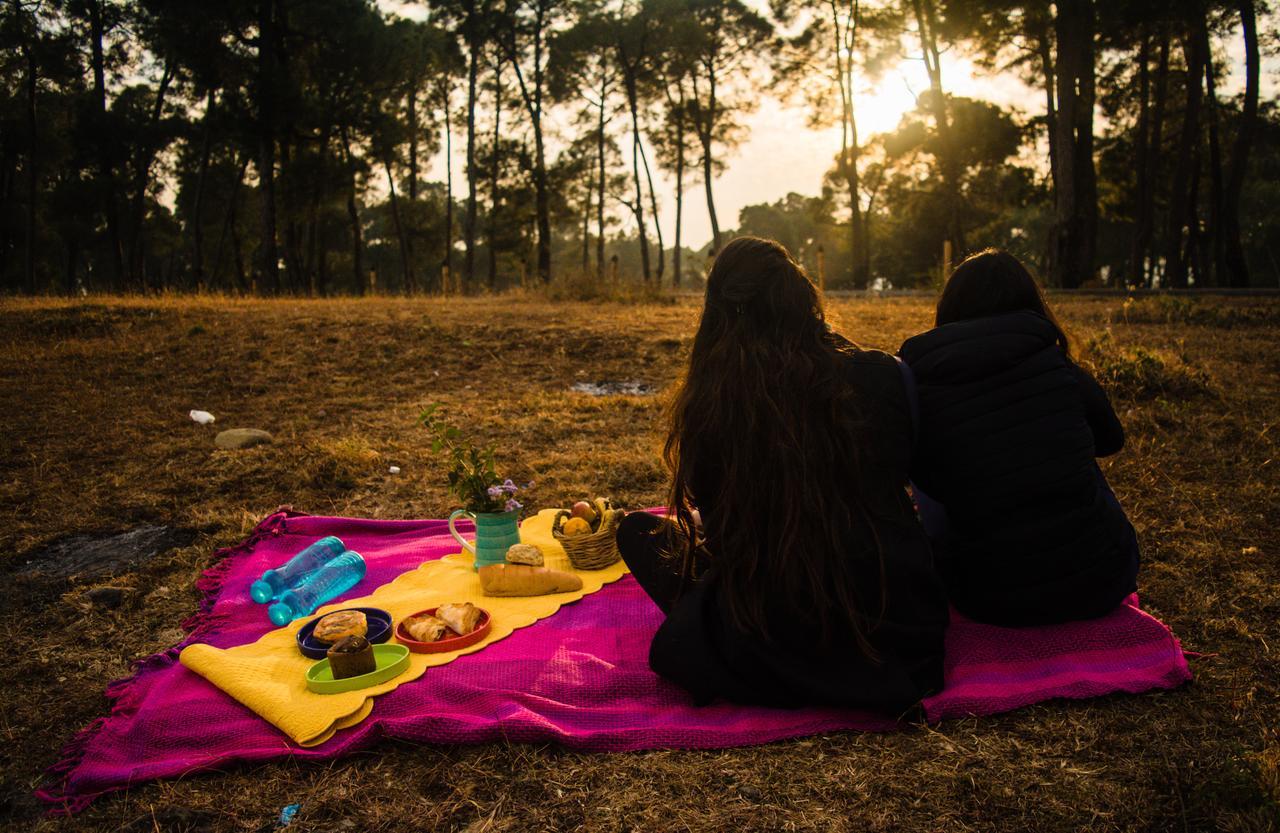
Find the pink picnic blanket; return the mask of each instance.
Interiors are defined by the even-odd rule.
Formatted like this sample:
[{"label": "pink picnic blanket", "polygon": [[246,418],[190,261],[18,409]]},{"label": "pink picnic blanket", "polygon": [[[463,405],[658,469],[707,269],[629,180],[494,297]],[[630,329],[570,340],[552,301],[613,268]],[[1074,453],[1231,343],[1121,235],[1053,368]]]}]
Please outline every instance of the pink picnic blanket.
[{"label": "pink picnic blanket", "polygon": [[[463,657],[377,699],[371,717],[316,747],[299,748],[268,723],[176,661],[181,645],[140,662],[134,676],[107,686],[113,709],[75,736],[38,793],[53,813],[74,814],[100,795],[153,779],[180,776],[241,761],[260,761],[290,756],[314,759],[334,758],[388,737],[427,743],[557,742],[579,750],[618,751],[658,748],[723,748],[842,730],[887,731],[899,724],[873,714],[831,709],[778,710],[721,703],[696,708],[682,691],[653,674],[647,666],[648,644],[662,616],[630,576],[477,653]],[[946,690],[923,703],[928,720],[998,713],[1055,697],[1079,698],[1176,687],[1192,676],[1177,641],[1161,622],[1140,610],[1135,597],[1102,619],[1054,627],[1007,629],[973,623],[954,613],[947,639]],[[306,516],[281,511],[264,520],[246,542],[225,552],[198,584],[206,594],[200,613],[184,624],[192,630],[186,641],[228,647],[253,641],[272,628],[263,608],[248,597],[250,581],[321,536],[335,534],[366,557],[369,575],[347,595],[357,597],[426,560],[458,550],[442,520],[388,521]]]}]

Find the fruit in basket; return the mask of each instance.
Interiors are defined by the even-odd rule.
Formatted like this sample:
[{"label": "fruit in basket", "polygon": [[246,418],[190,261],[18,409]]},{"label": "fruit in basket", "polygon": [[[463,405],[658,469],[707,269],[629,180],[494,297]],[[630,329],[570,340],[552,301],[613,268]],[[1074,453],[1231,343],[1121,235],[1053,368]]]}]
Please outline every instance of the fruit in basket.
[{"label": "fruit in basket", "polygon": [[580,517],[570,517],[563,525],[560,532],[567,537],[572,537],[591,534],[592,530],[591,525],[588,521]]},{"label": "fruit in basket", "polygon": [[594,525],[598,517],[598,513],[592,504],[585,500],[576,502],[571,508],[570,513],[572,518],[580,518],[584,520],[589,524]]}]

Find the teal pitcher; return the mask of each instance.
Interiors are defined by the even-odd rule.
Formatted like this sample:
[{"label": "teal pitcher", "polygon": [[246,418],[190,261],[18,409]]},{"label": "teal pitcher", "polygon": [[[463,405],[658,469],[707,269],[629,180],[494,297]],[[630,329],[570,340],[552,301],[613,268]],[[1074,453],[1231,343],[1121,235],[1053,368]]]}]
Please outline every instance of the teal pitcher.
[{"label": "teal pitcher", "polygon": [[[505,563],[507,550],[511,546],[520,542],[517,520],[519,510],[499,513],[475,513],[459,508],[451,514],[448,520],[449,531],[461,546],[475,557],[475,567]],[[463,538],[455,528],[455,520],[463,516],[471,518],[475,524],[475,542],[474,546]]]}]

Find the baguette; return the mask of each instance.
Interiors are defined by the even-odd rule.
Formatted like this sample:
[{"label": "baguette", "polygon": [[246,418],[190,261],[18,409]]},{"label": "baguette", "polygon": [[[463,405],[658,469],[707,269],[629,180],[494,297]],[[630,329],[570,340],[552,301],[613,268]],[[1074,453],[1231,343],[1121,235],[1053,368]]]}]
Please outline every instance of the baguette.
[{"label": "baguette", "polygon": [[478,571],[483,593],[488,596],[502,597],[533,596],[576,591],[583,588],[582,579],[571,573],[519,564],[496,564],[480,567]]}]

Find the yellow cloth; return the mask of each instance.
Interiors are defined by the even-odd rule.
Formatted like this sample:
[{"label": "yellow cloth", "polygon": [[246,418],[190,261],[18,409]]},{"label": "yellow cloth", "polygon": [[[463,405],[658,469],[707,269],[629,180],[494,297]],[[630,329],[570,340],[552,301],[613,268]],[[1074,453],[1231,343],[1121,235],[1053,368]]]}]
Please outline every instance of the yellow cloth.
[{"label": "yellow cloth", "polygon": [[[585,585],[580,591],[532,597],[498,598],[484,596],[470,554],[464,552],[427,562],[375,590],[371,595],[320,608],[317,615],[348,607],[369,606],[388,610],[395,623],[418,611],[445,603],[469,601],[491,612],[492,631],[479,643],[453,652],[437,654],[410,653],[410,668],[394,679],[365,689],[330,695],[315,694],[306,687],[305,672],[315,661],[303,656],[296,647],[295,634],[311,617],[305,617],[262,636],[257,642],[223,650],[204,644],[191,644],[179,655],[183,665],[198,673],[305,747],[324,742],[340,729],[357,724],[370,714],[373,698],[419,678],[428,668],[447,664],[460,655],[482,650],[485,646],[556,612],[561,605],[577,600],[622,577],[627,571],[623,561],[597,571],[575,571]],[[539,546],[550,569],[573,570],[563,549],[549,532],[556,510],[548,509],[527,520],[520,529],[521,541]]]}]

